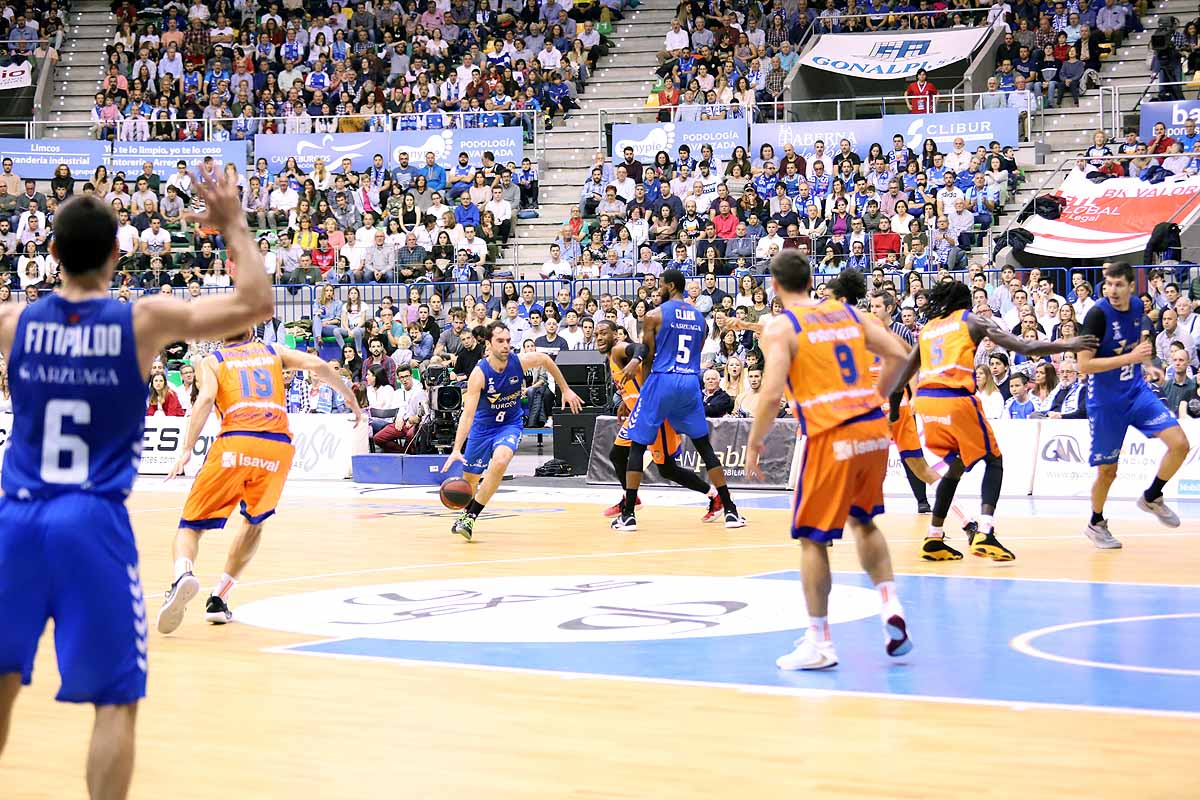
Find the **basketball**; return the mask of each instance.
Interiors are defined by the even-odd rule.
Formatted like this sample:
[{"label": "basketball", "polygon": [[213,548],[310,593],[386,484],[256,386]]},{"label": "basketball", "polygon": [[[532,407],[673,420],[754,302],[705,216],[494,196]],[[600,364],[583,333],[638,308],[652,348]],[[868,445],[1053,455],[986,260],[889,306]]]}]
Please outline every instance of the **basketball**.
[{"label": "basketball", "polygon": [[473,492],[469,483],[461,477],[452,477],[445,480],[440,487],[439,496],[442,503],[447,509],[458,510],[465,508],[473,497]]}]

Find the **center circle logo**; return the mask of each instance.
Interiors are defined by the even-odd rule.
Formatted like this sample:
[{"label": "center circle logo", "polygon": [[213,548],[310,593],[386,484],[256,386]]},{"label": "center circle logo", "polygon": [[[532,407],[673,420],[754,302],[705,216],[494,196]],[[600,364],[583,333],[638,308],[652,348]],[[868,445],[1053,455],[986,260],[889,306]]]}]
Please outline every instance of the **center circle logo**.
[{"label": "center circle logo", "polygon": [[[238,621],[258,627],[331,638],[365,638],[416,641],[500,643],[562,643],[710,638],[802,629],[807,626],[801,587],[798,580],[689,576],[631,575],[577,575],[569,576],[513,576],[391,583],[282,596],[251,603],[237,610]],[[841,623],[869,617],[880,612],[879,594],[873,589],[834,584],[830,602],[830,623]]]}]

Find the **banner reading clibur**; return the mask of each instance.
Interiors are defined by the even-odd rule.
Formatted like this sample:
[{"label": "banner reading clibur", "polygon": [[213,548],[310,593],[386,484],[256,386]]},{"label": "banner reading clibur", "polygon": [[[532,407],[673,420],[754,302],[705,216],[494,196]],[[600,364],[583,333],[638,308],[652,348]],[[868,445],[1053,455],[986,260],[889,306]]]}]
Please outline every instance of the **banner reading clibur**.
[{"label": "banner reading clibur", "polygon": [[141,173],[142,165],[148,161],[153,163],[155,172],[161,176],[173,174],[180,159],[188,163],[188,169],[193,169],[210,156],[219,168],[230,162],[244,173],[247,160],[247,144],[244,140],[223,142],[114,142],[112,148],[110,172],[123,171],[129,176]]},{"label": "banner reading clibur", "polygon": [[[746,447],[752,420],[744,418],[728,417],[709,420],[711,444],[722,464],[727,484],[733,488],[788,489],[797,442],[798,424],[794,419],[777,419],[767,439],[759,461],[767,480],[762,482],[750,481],[745,472]],[[587,477],[589,483],[617,483],[614,467],[609,456],[620,422],[616,417],[598,417],[596,421]],[[680,466],[699,474],[706,473],[702,460],[689,439],[684,437],[683,451],[677,461]],[[675,485],[662,477],[647,455],[648,466],[643,477],[643,485]]]},{"label": "banner reading clibur", "polygon": [[821,34],[813,46],[801,59],[801,65],[852,77],[886,80],[915,75],[921,68],[931,72],[969,57],[988,32],[986,27],[903,33],[892,31],[876,34]]},{"label": "banner reading clibur", "polygon": [[15,173],[24,179],[47,180],[52,178],[59,164],[66,164],[76,177],[90,177],[96,167],[107,163],[110,147],[108,142],[89,139],[4,139],[3,144],[4,155],[13,159]]},{"label": "banner reading clibur", "polygon": [[1173,176],[1159,183],[1148,183],[1136,178],[1111,178],[1098,184],[1091,181],[1081,172],[1075,171],[1066,178],[1057,193],[1067,201],[1059,217],[1053,221],[1035,214],[1024,221],[1021,226],[1036,237],[1025,249],[1027,253],[1053,257],[1098,259],[1123,254],[1143,251],[1156,224],[1170,219],[1185,229],[1194,222],[1200,209],[1200,176]]},{"label": "banner reading clibur", "polygon": [[848,139],[853,149],[864,156],[871,143],[882,143],[886,152],[895,133],[904,136],[907,146],[920,153],[925,139],[932,139],[943,152],[948,152],[956,138],[963,138],[967,151],[974,151],[978,145],[988,146],[991,141],[997,141],[1004,145],[1016,145],[1019,141],[1019,112],[1014,109],[897,115],[869,120],[822,121],[787,123],[751,124],[750,135],[755,157],[763,143],[771,143],[778,159],[782,153],[782,145],[791,143],[799,155],[807,157],[813,153],[813,145],[819,140],[824,142],[827,154],[832,155],[838,152],[841,139]]},{"label": "banner reading clibur", "polygon": [[424,164],[426,153],[433,152],[437,162],[443,166],[456,164],[459,152],[467,152],[471,165],[480,166],[484,151],[490,151],[499,165],[511,162],[519,166],[523,156],[523,130],[519,127],[486,128],[359,133],[313,134],[290,135],[282,134],[259,134],[254,139],[254,158],[266,158],[273,172],[283,167],[289,157],[295,158],[301,170],[309,172],[318,158],[323,159],[329,171],[340,171],[342,159],[350,158],[352,170],[359,172],[369,169],[376,154],[383,156],[389,169],[395,165],[401,152],[408,152],[411,164]]},{"label": "banner reading clibur", "polygon": [[694,158],[699,159],[701,146],[706,143],[712,145],[715,158],[724,160],[729,158],[737,145],[746,146],[747,125],[745,120],[707,120],[696,122],[675,122],[640,124],[613,124],[611,136],[611,155],[615,162],[622,160],[624,148],[628,146],[633,147],[636,158],[646,163],[651,162],[658,151],[665,151],[674,159],[680,145],[688,145]]}]

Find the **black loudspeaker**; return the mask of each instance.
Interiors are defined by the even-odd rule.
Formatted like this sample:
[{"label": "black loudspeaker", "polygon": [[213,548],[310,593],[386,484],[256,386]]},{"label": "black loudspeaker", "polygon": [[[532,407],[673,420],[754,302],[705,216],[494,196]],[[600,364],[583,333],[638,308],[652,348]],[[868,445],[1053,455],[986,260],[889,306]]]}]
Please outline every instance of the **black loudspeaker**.
[{"label": "black loudspeaker", "polygon": [[586,475],[597,417],[608,412],[602,409],[586,410],[578,414],[572,414],[559,408],[553,415],[553,457],[571,463],[576,475]]},{"label": "black loudspeaker", "polygon": [[596,350],[565,350],[559,352],[556,361],[570,388],[580,396],[586,406],[590,408],[600,408],[607,405],[610,392],[611,382],[607,359]]}]

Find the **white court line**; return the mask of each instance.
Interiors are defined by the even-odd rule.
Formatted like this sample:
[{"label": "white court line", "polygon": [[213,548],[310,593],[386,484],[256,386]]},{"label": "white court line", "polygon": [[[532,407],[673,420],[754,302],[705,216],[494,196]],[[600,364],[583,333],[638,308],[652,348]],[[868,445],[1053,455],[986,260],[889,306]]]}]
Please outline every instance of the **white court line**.
[{"label": "white court line", "polygon": [[266,648],[264,652],[396,664],[537,675],[541,676],[552,675],[568,680],[589,679],[734,690],[742,693],[811,698],[837,697],[911,701],[945,704],[1003,708],[1012,711],[1041,710],[1073,711],[1188,719],[1200,719],[1200,713],[1133,708],[953,697],[797,687],[780,687],[710,681],[558,671],[528,668],[385,657],[311,651],[297,648],[346,641],[340,638],[295,645]]},{"label": "white court line", "polygon": [[1033,646],[1032,641],[1043,636],[1068,630],[1104,625],[1172,619],[1187,619],[1200,618],[1200,612],[1137,616],[1084,621],[1051,626],[1019,634],[1010,641],[1010,646],[1018,652],[1028,656],[1070,665],[1133,672],[1192,677],[1200,677],[1200,669],[1169,668],[1150,667],[1079,659],[1048,653]]},{"label": "white court line", "polygon": [[[408,565],[399,565],[238,583],[242,588],[248,587],[392,572],[499,564],[511,564],[577,560],[644,555],[785,548],[799,550],[795,541],[784,543],[713,546],[633,551],[565,554],[454,562],[444,562]],[[1011,577],[1007,576],[971,576],[936,574],[930,577],[977,577],[1002,580],[1068,581],[1086,583],[1109,583],[1119,585],[1169,586],[1169,584],[1105,581],[1100,582],[1072,579]],[[1200,536],[1200,533],[1167,533],[1123,534],[1123,538],[1188,537]],[[1049,541],[1080,538],[1070,535],[1032,537],[1006,537],[1005,541]],[[923,538],[889,539],[889,544],[924,542]],[[1181,588],[1198,588],[1187,584],[1174,586]],[[904,573],[922,577],[925,573]],[[852,571],[845,571],[844,574],[859,574]]]}]

